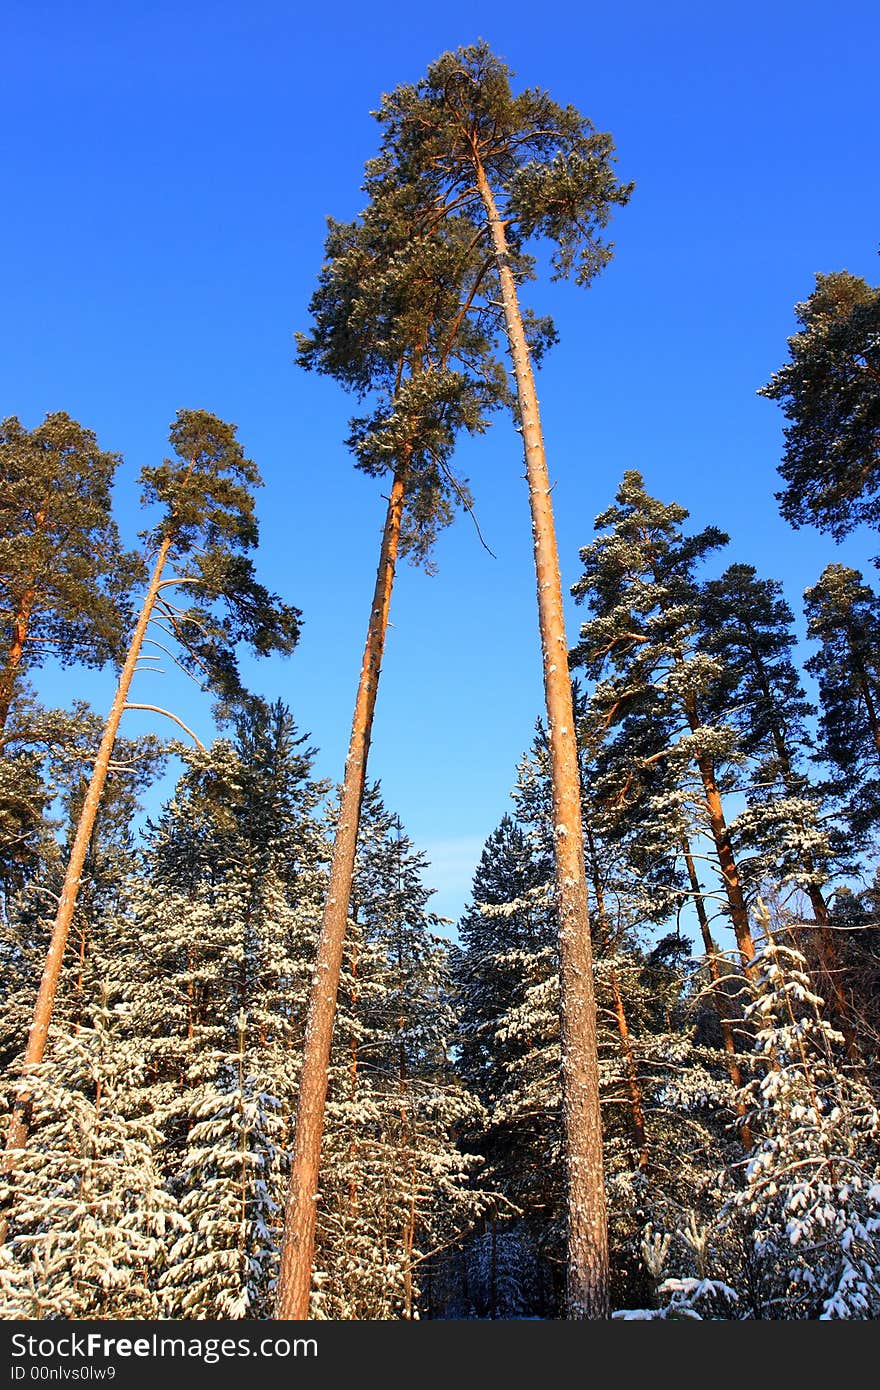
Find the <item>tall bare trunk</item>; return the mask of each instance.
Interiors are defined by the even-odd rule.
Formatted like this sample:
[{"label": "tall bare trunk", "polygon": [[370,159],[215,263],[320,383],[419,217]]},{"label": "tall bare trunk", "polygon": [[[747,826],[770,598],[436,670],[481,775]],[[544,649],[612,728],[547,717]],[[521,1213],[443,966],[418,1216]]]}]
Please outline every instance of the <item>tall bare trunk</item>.
[{"label": "tall bare trunk", "polygon": [[[81,879],[120,722],[152,612],[159,590],[172,539],[168,536],[160,546],[153,573],[130,644],[101,740],[81,812],[53,927],[35,1007],[23,1064],[24,1077],[42,1060],[61,972],[65,948],[76,905]],[[15,1151],[22,1147],[26,1139],[29,1096],[25,1085],[15,1103],[8,1128],[3,1172],[11,1172],[15,1165]],[[5,1236],[5,1222],[0,1227],[0,1236]]]},{"label": "tall bare trunk", "polygon": [[549,481],[535,385],[504,228],[475,144],[473,159],[477,183],[487,216],[497,268],[516,383],[531,510],[544,681],[552,773],[557,910],[559,920],[563,1121],[567,1176],[567,1315],[569,1319],[600,1319],[609,1317],[608,1244],[598,1077],[597,1035],[592,956],[585,876],[579,773],[559,563]]},{"label": "tall bare trunk", "polygon": [[396,473],[390,495],[345,770],[329,880],[309,1000],[293,1148],[291,1177],[286,1205],[276,1308],[277,1319],[302,1320],[308,1318],[315,1235],[319,1169],[331,1046],[342,955],[354,870],[358,832],[375,706],[400,537],[407,463],[405,459]]}]

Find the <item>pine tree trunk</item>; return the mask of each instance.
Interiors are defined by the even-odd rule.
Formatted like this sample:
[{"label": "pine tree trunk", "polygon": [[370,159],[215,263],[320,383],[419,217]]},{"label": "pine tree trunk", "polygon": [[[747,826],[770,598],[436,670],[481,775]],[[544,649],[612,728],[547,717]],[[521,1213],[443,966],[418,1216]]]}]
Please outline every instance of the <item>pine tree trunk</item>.
[{"label": "pine tree trunk", "polygon": [[[63,884],[35,1007],[23,1064],[23,1077],[42,1061],[68,936],[76,905],[81,879],[120,722],[152,612],[159,591],[163,570],[173,541],[167,536],[160,547],[152,576],[119,679],[115,696],[106,722],[80,816]],[[27,1137],[28,1094],[25,1086],[16,1100],[8,1128],[3,1172],[9,1173],[15,1168],[15,1151],[22,1147]],[[5,1221],[0,1227],[0,1239],[5,1237]]]},{"label": "pine tree trunk", "polygon": [[567,1315],[569,1319],[602,1319],[610,1316],[607,1225],[598,1076],[597,1035],[592,956],[585,876],[579,770],[558,555],[550,489],[534,378],[503,226],[475,144],[472,155],[477,182],[487,217],[497,267],[516,384],[530,498],[548,730],[552,772],[557,910],[559,921],[563,1118],[567,1176]]},{"label": "pine tree trunk", "polygon": [[345,932],[351,895],[359,824],[376,699],[400,537],[405,490],[406,458],[395,474],[388,505],[373,600],[346,763],[327,894],[309,1000],[293,1148],[291,1177],[286,1205],[275,1318],[286,1320],[308,1319],[314,1251],[319,1170],[330,1055]]},{"label": "pine tree trunk", "polygon": [[[702,781],[710,827],[723,880],[731,920],[744,969],[748,976],[755,949],[750,927],[747,908],[725,818],[713,760],[704,754],[695,758]],[[695,733],[701,726],[694,698],[690,695],[686,702],[686,713],[690,730]]]},{"label": "pine tree trunk", "polygon": [[26,586],[12,627],[12,640],[8,650],[0,682],[0,734],[5,728],[13,699],[15,682],[21,662],[36,594],[35,579],[31,577]]}]

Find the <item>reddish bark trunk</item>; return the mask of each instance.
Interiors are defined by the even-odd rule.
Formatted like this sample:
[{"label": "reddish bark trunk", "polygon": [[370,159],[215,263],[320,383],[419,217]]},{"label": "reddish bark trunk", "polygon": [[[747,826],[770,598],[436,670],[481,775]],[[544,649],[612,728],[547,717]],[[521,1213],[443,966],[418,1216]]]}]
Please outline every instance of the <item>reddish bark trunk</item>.
[{"label": "reddish bark trunk", "polygon": [[13,699],[15,682],[22,659],[33,607],[36,595],[35,578],[31,577],[24,590],[17,614],[13,622],[12,638],[0,680],[0,733],[5,729]]},{"label": "reddish bark trunk", "polygon": [[[41,1062],[44,1052],[67,941],[80,887],[81,878],[93,831],[118,729],[147,628],[158,593],[164,568],[172,542],[168,536],[160,546],[150,584],[133,634],[101,740],[83,805],[60,897],[35,1007],[23,1064],[24,1077]],[[28,1092],[25,1084],[15,1103],[8,1128],[3,1172],[11,1172],[15,1165],[15,1151],[23,1147],[27,1134]]]},{"label": "reddish bark trunk", "polygon": [[610,1316],[607,1223],[598,1078],[597,1035],[592,956],[585,876],[579,771],[556,535],[537,396],[504,228],[475,143],[471,152],[478,189],[484,205],[496,262],[516,384],[531,510],[545,694],[552,773],[556,893],[559,923],[563,1118],[567,1179],[567,1315],[569,1319],[602,1319]]},{"label": "reddish bark trunk", "polygon": [[309,999],[292,1159],[292,1170],[286,1205],[275,1317],[284,1320],[308,1319],[315,1236],[319,1171],[330,1054],[343,947],[351,893],[360,816],[374,713],[400,536],[405,489],[405,460],[396,474],[391,489],[346,764],[329,881]]},{"label": "reddish bark trunk", "polygon": [[[750,927],[747,908],[725,818],[713,760],[705,754],[695,758],[702,782],[711,832],[725,889],[731,920],[744,969],[749,973],[755,949]],[[685,705],[689,726],[693,733],[701,726],[694,699],[690,697]]]}]

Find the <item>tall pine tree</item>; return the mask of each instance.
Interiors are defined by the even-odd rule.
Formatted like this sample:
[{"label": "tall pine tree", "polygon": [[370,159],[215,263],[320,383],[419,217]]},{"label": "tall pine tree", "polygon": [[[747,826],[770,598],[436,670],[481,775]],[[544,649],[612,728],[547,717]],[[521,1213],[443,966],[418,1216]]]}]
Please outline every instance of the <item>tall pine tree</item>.
[{"label": "tall pine tree", "polygon": [[435,216],[455,210],[470,218],[493,268],[485,297],[502,302],[526,463],[534,547],[548,730],[552,750],[563,1028],[564,1126],[568,1158],[568,1242],[569,1317],[606,1317],[608,1276],[591,951],[580,820],[580,791],[555,526],[526,316],[519,305],[519,286],[532,272],[533,262],[521,249],[530,238],[550,238],[554,272],[586,286],[612,254],[600,236],[614,208],[625,203],[631,191],[613,175],[613,142],[572,107],[562,108],[541,90],[512,94],[509,68],[483,43],[442,55],[417,85],[401,87],[384,99],[378,116],[385,130],[384,150],[406,179],[430,189]]}]

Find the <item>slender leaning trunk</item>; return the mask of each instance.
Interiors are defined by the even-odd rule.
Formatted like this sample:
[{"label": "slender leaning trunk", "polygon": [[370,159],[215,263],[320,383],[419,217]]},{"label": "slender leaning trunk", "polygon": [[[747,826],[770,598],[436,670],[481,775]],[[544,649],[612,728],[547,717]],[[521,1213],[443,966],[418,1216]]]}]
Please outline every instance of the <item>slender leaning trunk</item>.
[{"label": "slender leaning trunk", "polygon": [[596,1016],[592,956],[586,888],[579,771],[556,536],[540,419],[533,375],[503,224],[478,153],[474,146],[473,159],[478,187],[485,209],[494,250],[517,389],[531,509],[545,693],[552,772],[557,907],[559,919],[563,1119],[567,1177],[567,1317],[572,1320],[609,1318],[608,1245],[599,1094]]},{"label": "slender leaning trunk", "polygon": [[390,494],[347,757],[327,893],[309,999],[292,1158],[292,1170],[286,1206],[275,1316],[283,1320],[302,1320],[308,1317],[315,1236],[318,1181],[330,1054],[343,949],[354,870],[358,832],[371,734],[398,550],[405,491],[404,479],[407,462],[405,458],[395,475]]},{"label": "slender leaning trunk", "polygon": [[[167,536],[159,550],[151,579],[129,647],[95,761],[79,820],[60,897],[36,1002],[23,1065],[24,1078],[43,1058],[66,946],[79,892],[82,873],[89,848],[119,726],[150,618],[158,595],[164,568],[173,540]],[[29,1098],[26,1084],[15,1102],[7,1134],[5,1158],[2,1171],[9,1173],[15,1167],[15,1151],[21,1149],[27,1137],[27,1114]],[[0,1227],[0,1237],[6,1237],[4,1222]]]}]

